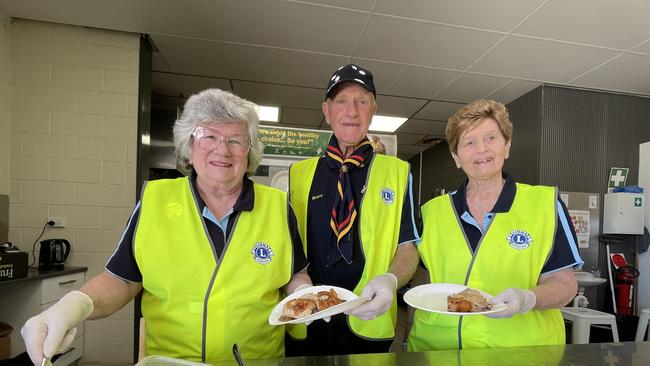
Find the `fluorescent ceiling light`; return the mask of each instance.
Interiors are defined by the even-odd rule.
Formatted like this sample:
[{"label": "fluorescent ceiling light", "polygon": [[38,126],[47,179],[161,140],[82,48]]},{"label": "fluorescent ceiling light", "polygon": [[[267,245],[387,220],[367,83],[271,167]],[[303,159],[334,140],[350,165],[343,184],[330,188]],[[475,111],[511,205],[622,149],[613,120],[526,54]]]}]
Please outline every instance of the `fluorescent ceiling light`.
[{"label": "fluorescent ceiling light", "polygon": [[390,132],[394,132],[398,128],[405,122],[406,122],[408,118],[394,117],[378,115],[374,115],[372,119],[371,123],[368,130],[375,131]]},{"label": "fluorescent ceiling light", "polygon": [[279,114],[279,108],[277,107],[265,106],[258,106],[258,112],[260,121],[274,122],[278,122]]}]

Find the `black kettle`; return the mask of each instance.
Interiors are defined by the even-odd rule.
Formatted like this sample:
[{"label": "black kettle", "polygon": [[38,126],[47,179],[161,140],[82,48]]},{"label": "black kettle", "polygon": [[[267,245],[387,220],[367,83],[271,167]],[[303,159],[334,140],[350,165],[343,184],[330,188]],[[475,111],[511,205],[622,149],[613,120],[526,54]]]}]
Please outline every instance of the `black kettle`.
[{"label": "black kettle", "polygon": [[64,268],[64,264],[68,257],[69,256],[71,247],[69,242],[64,239],[48,239],[40,242],[39,270],[60,270]]}]

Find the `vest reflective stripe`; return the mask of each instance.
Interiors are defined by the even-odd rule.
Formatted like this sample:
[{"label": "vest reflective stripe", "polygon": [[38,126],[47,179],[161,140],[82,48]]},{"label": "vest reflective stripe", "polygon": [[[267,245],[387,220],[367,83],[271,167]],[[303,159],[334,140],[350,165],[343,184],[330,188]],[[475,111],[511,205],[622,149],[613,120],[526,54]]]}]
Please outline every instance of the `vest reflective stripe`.
[{"label": "vest reflective stripe", "polygon": [[[372,160],[365,191],[360,206],[359,228],[362,248],[364,252],[365,266],[360,280],[353,292],[359,295],[369,280],[378,275],[386,273],[396,252],[399,238],[402,208],[407,190],[409,171],[408,163],[394,157],[382,155],[375,155]],[[319,158],[312,158],[292,164],[290,171],[290,197],[298,222],[298,226],[305,250],[307,254],[307,213],[310,190]],[[363,321],[355,317],[348,317],[349,326],[359,336],[374,339],[388,339],[394,337],[394,330],[397,317],[395,299],[391,309],[381,316],[369,321]],[[295,326],[291,331],[291,335],[296,338],[304,338],[306,331]]]},{"label": "vest reflective stripe", "polygon": [[187,178],[149,182],[145,188],[134,243],[135,258],[143,277],[142,311],[147,326],[146,353],[197,361],[232,360],[231,348],[233,343],[238,343],[243,357],[253,359],[283,357],[284,328],[269,326],[268,318],[272,309],[281,299],[279,288],[289,282],[292,272],[293,253],[287,220],[286,193],[254,183],[254,210],[240,212],[230,238],[223,251],[221,258],[217,258],[198,209]]},{"label": "vest reflective stripe", "polygon": [[[451,283],[462,284],[496,294],[510,287],[529,289],[536,287],[542,269],[552,249],[556,227],[556,208],[557,196],[554,188],[550,187],[517,184],[516,196],[510,211],[496,214],[479,244],[474,258],[465,236],[450,195],[436,197],[422,207],[424,228],[421,242],[418,247],[421,258],[429,270],[431,283]],[[540,311],[535,310],[506,319],[494,319],[482,316],[470,316],[460,317],[444,315],[416,310],[413,328],[409,337],[409,350],[418,351],[441,349],[504,347],[565,344],[564,322],[558,309]],[[527,245],[526,233],[530,241]]]}]

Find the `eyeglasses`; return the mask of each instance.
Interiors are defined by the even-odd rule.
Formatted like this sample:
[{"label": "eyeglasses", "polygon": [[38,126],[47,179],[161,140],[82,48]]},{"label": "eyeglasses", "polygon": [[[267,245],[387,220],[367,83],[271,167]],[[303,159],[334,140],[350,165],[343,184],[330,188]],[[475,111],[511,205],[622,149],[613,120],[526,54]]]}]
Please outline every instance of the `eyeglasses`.
[{"label": "eyeglasses", "polygon": [[197,127],[192,134],[192,135],[196,140],[201,148],[210,151],[216,149],[225,140],[227,149],[234,155],[243,155],[247,153],[250,147],[250,143],[248,137],[241,135],[226,136],[220,135],[208,128],[202,127]]}]

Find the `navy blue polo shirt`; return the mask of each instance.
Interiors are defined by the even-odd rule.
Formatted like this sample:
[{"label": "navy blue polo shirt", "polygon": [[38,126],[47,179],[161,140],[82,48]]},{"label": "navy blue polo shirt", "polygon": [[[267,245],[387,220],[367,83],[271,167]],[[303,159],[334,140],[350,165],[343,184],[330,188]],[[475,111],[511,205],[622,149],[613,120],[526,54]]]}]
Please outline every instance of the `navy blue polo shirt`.
[{"label": "navy blue polo shirt", "polygon": [[[578,251],[576,235],[568,212],[563,202],[558,197],[557,212],[557,225],[553,247],[549,257],[542,270],[542,275],[570,267],[580,267],[583,263]],[[475,251],[484,233],[475,218],[470,214],[466,199],[466,187],[469,180],[465,181],[456,191],[451,193],[454,206],[456,211],[460,216],[464,232],[471,248]],[[505,181],[503,188],[492,210],[484,215],[482,228],[487,228],[496,213],[508,212],[512,206],[516,193],[516,185],[514,179],[504,172],[503,177]]]},{"label": "navy blue polo shirt", "polygon": [[[338,170],[330,167],[323,156],[319,159],[310,190],[307,212],[307,230],[308,250],[307,257],[310,264],[308,272],[314,284],[326,284],[345,288],[351,290],[355,288],[361,278],[365,263],[363,252],[359,235],[359,219],[361,215],[361,204],[370,166],[373,156],[364,164],[349,171],[353,192],[353,197],[357,205],[357,217],[349,234],[353,236],[353,246],[352,261],[349,265],[343,258],[328,266],[329,247],[336,244],[336,238],[330,226],[331,213],[337,191]],[[412,178],[409,172],[409,182],[402,210],[398,245],[419,241],[418,229],[420,221],[419,210],[414,210],[412,192]]]},{"label": "navy blue polo shirt", "polygon": [[[239,213],[243,211],[251,211],[254,206],[254,193],[253,182],[248,177],[244,177],[243,188],[232,209],[226,214],[222,220],[218,220],[210,211],[197,191],[196,182],[196,174],[194,171],[190,177],[191,187],[198,204],[197,210],[202,213],[202,217],[218,256],[222,254],[227,238],[231,235],[234,224]],[[133,241],[140,211],[140,202],[138,202],[131,216],[119,242],[117,249],[109,259],[106,265],[106,270],[118,277],[131,282],[142,282],[142,275],[138,267],[133,250]],[[303,270],[308,266],[297,227],[296,217],[290,205],[288,205],[288,222],[293,248],[293,274]]]}]

